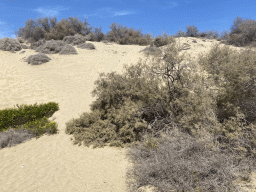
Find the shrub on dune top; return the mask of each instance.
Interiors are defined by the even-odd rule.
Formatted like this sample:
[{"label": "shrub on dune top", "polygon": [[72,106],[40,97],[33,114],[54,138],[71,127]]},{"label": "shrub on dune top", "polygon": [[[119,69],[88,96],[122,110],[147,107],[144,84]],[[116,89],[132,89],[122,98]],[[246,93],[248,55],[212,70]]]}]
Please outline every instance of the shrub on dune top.
[{"label": "shrub on dune top", "polygon": [[52,41],[47,41],[43,44],[40,46],[36,48],[36,52],[40,52],[46,54],[55,54],[61,52],[62,48],[66,46],[67,44],[64,42],[59,40],[55,41],[56,40],[50,40]]},{"label": "shrub on dune top", "polygon": [[128,29],[127,27],[124,27],[115,23],[114,23],[110,25],[110,29],[111,29],[107,34],[105,38],[105,40],[107,40],[111,42],[115,42],[124,45],[136,44],[139,45],[147,45],[149,44],[151,39],[151,35],[147,34],[148,35],[143,35],[140,30],[135,30],[132,28]]},{"label": "shrub on dune top", "polygon": [[68,36],[64,37],[63,41],[68,44],[75,45],[77,45],[85,43],[85,39],[86,41],[85,37],[79,34],[77,34],[73,36]]},{"label": "shrub on dune top", "polygon": [[20,51],[22,49],[21,44],[17,41],[19,40],[8,38],[9,37],[4,37],[6,38],[0,39],[0,50],[7,51],[15,52],[16,51]]}]

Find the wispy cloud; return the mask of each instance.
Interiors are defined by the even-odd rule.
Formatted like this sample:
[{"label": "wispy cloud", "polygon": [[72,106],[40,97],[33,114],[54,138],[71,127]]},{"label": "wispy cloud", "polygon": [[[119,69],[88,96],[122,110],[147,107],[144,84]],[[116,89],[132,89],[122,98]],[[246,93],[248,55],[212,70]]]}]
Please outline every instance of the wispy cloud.
[{"label": "wispy cloud", "polygon": [[54,7],[46,8],[40,7],[34,10],[35,11],[42,15],[43,16],[52,16],[56,15],[56,16],[60,14],[60,11],[67,10],[70,8],[65,8],[58,6],[60,7]]},{"label": "wispy cloud", "polygon": [[129,15],[135,13],[132,11],[119,11],[121,12],[116,12],[115,11],[114,16],[118,16]]},{"label": "wispy cloud", "polygon": [[0,20],[0,25],[2,25],[6,23],[6,22]]},{"label": "wispy cloud", "polygon": [[94,16],[102,18],[113,17],[119,16],[123,16],[133,14],[136,12],[132,11],[125,10],[121,11],[114,11],[113,8],[109,7],[105,7],[105,8],[98,9],[94,14],[90,14],[87,16]]},{"label": "wispy cloud", "polygon": [[178,6],[178,3],[173,1],[165,1],[167,2],[163,3],[162,9],[167,9],[174,8]]}]

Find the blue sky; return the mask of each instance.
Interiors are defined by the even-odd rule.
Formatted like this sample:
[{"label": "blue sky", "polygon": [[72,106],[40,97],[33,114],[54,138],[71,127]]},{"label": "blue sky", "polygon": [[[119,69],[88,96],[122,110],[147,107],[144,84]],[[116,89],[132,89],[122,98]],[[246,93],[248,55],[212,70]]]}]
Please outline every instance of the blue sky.
[{"label": "blue sky", "polygon": [[252,19],[256,20],[256,0],[166,0],[82,0],[2,0],[0,3],[0,38],[7,37],[15,38],[14,31],[25,26],[25,22],[29,19],[33,19],[56,16],[58,22],[63,19],[76,16],[83,21],[86,16],[87,20],[93,27],[101,27],[104,34],[110,30],[109,25],[113,23],[121,24],[129,28],[140,29],[143,34],[151,33],[155,37],[165,32],[168,34],[175,34],[180,29],[186,31],[186,25],[196,25],[199,31],[214,30],[218,30],[220,33],[225,30],[229,30],[237,16],[247,19]]}]

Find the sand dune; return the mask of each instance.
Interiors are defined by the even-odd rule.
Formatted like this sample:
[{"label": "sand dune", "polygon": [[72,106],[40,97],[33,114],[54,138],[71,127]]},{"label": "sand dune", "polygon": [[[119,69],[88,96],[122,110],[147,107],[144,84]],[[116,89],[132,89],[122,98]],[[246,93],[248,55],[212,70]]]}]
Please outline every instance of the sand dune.
[{"label": "sand dune", "polygon": [[[106,44],[99,42],[92,42],[95,46],[97,50],[91,50],[77,49],[79,55],[48,55],[52,60],[44,64],[35,66],[29,65],[23,61],[25,57],[37,53],[33,50],[27,49],[24,54],[19,54],[22,50],[16,53],[0,51],[0,109],[10,108],[17,104],[25,104],[46,103],[51,101],[59,103],[60,110],[56,112],[53,116],[58,124],[59,134],[50,136],[43,136],[36,140],[35,138],[13,147],[0,149],[0,191],[3,192],[31,192],[59,192],[81,191],[106,192],[117,192],[126,191],[125,179],[126,169],[131,165],[125,157],[125,149],[114,148],[107,147],[99,149],[95,149],[73,145],[71,140],[71,136],[65,134],[65,123],[74,118],[78,118],[80,114],[89,110],[89,105],[93,100],[91,93],[94,87],[94,81],[98,79],[98,73],[115,71],[119,72],[123,72],[123,64],[137,63],[140,58],[144,58],[143,53],[138,52],[147,46],[128,45]],[[181,52],[187,51],[194,58],[201,52],[207,52],[213,42],[218,42],[214,40],[210,41],[197,40],[197,44],[192,42],[193,38],[180,38],[182,43],[189,43],[190,49]]]}]

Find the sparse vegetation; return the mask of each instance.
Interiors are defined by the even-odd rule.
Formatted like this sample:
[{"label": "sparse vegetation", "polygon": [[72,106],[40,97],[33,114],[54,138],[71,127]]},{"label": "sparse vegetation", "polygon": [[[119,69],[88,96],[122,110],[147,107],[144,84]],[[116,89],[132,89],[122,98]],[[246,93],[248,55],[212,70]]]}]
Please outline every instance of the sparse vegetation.
[{"label": "sparse vegetation", "polygon": [[[134,191],[141,186],[152,185],[161,191],[243,191],[236,185],[238,180],[250,181],[250,173],[255,170],[256,162],[256,74],[255,53],[249,49],[242,52],[233,51],[227,46],[221,48],[218,44],[214,44],[209,53],[199,55],[198,60],[193,60],[179,53],[183,48],[177,46],[175,39],[165,34],[154,38],[149,35],[144,35],[138,30],[130,29],[114,23],[110,26],[110,31],[105,35],[101,32],[101,28],[90,29],[87,22],[82,23],[76,18],[70,18],[57,23],[55,18],[48,22],[48,18],[35,21],[31,20],[26,22],[26,26],[17,32],[18,36],[35,43],[30,46],[38,49],[46,46],[45,39],[63,40],[72,43],[74,39],[73,35],[79,34],[87,40],[114,42],[123,45],[151,45],[144,50],[146,54],[146,60],[130,66],[125,65],[125,74],[109,73],[101,73],[99,78],[95,83],[96,87],[92,93],[96,99],[90,106],[92,111],[81,114],[80,118],[70,120],[66,124],[66,133],[74,136],[74,144],[97,147],[104,147],[107,143],[111,146],[130,147],[126,155],[133,161],[133,166],[127,173],[129,190]],[[213,38],[230,45],[243,46],[255,46],[256,21],[237,17],[229,34],[226,30],[221,35],[216,31],[199,32],[196,26],[190,25],[186,27],[187,31],[178,31],[175,37],[182,37]],[[32,122],[18,127],[17,133],[12,129],[0,134],[1,147],[12,146],[11,138],[16,138],[14,144],[21,142],[34,135],[38,136],[44,133],[56,133],[57,130],[54,123],[47,122],[45,119],[39,122]],[[77,48],[86,48],[93,49],[94,45],[89,43],[78,44]],[[167,45],[163,52],[157,47]],[[201,71],[207,71],[207,76],[203,75]],[[188,58],[189,62],[185,62]]]},{"label": "sparse vegetation", "polygon": [[[179,55],[179,48],[174,42],[169,44],[162,54],[155,54],[150,61],[150,54],[144,63],[140,62],[136,65],[126,67],[126,73],[119,75],[112,73],[106,75],[102,74],[96,83],[97,87],[93,92],[97,99],[91,106],[91,113],[86,113],[78,119],[70,121],[67,125],[66,132],[74,135],[74,143],[98,146],[104,146],[107,142],[111,145],[131,147],[127,155],[133,159],[134,167],[128,172],[128,177],[133,178],[129,183],[131,192],[143,185],[153,185],[161,191],[210,191],[241,191],[235,183],[239,180],[250,180],[250,174],[255,166],[256,129],[252,115],[247,113],[255,106],[252,101],[248,108],[239,107],[247,96],[249,100],[255,97],[251,91],[255,85],[253,81],[255,69],[254,58],[249,51],[240,54],[224,48],[213,47],[209,54],[201,57],[198,61],[191,61],[185,64],[186,55]],[[195,62],[207,70],[209,74],[208,78],[201,75],[199,66]],[[152,139],[144,139],[151,134]],[[214,91],[214,86],[219,88]],[[231,63],[236,66],[230,67]],[[237,90],[241,94],[236,94]]]}]

